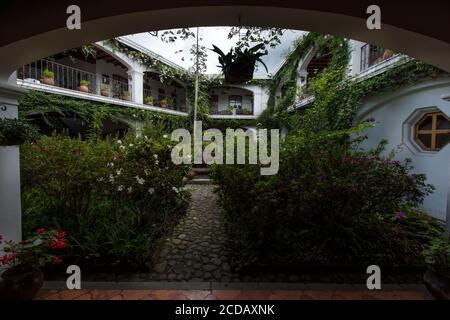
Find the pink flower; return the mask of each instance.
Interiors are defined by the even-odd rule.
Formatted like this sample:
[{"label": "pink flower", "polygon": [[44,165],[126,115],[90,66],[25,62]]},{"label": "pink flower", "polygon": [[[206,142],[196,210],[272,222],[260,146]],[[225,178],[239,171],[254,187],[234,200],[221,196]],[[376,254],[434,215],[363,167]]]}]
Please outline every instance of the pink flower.
[{"label": "pink flower", "polygon": [[56,256],[54,256],[51,261],[52,264],[54,265],[58,265],[62,263],[62,259],[60,257]]}]

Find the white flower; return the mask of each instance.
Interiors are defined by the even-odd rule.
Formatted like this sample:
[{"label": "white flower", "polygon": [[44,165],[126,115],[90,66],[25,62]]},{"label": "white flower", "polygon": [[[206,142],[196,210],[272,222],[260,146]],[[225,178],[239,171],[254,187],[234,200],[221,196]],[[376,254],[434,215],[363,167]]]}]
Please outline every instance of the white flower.
[{"label": "white flower", "polygon": [[131,186],[127,189],[128,193],[131,193],[132,191],[133,190]]},{"label": "white flower", "polygon": [[163,134],[163,138],[168,138],[168,135],[166,133],[164,136]]},{"label": "white flower", "polygon": [[148,191],[150,194],[153,194],[155,190],[153,189],[155,188],[149,188]]},{"label": "white flower", "polygon": [[157,159],[158,159],[158,155],[156,154],[154,154],[154,158]]},{"label": "white flower", "polygon": [[158,165],[159,163],[158,159],[157,161],[156,159],[155,164]]},{"label": "white flower", "polygon": [[137,179],[138,184],[142,185],[146,182],[145,181],[144,179],[139,177],[140,176],[136,176],[136,181]]},{"label": "white flower", "polygon": [[129,147],[133,147],[133,144],[129,144]]},{"label": "white flower", "polygon": [[147,169],[145,169],[144,172],[147,177],[149,174],[149,170]]},{"label": "white flower", "polygon": [[105,178],[101,177],[97,179],[99,182],[103,182],[105,180],[103,179]]},{"label": "white flower", "polygon": [[118,145],[119,144],[122,144],[122,141],[121,140],[117,140]]},{"label": "white flower", "polygon": [[148,136],[144,135],[144,137],[147,141],[148,137]]},{"label": "white flower", "polygon": [[121,145],[120,148],[122,150],[126,149],[125,148],[125,146]]},{"label": "white flower", "polygon": [[176,187],[172,187],[172,190],[177,193],[179,193],[179,191]]},{"label": "white flower", "polygon": [[115,164],[111,162],[106,165],[109,167],[113,167],[114,165]]},{"label": "white flower", "polygon": [[116,171],[117,176],[118,176],[123,172],[123,168],[121,168],[117,170]]},{"label": "white flower", "polygon": [[121,186],[118,186],[118,191],[120,192],[124,190],[124,186],[123,185],[119,185]]},{"label": "white flower", "polygon": [[111,174],[110,173],[109,180],[110,182],[114,182],[115,179],[113,175]]}]

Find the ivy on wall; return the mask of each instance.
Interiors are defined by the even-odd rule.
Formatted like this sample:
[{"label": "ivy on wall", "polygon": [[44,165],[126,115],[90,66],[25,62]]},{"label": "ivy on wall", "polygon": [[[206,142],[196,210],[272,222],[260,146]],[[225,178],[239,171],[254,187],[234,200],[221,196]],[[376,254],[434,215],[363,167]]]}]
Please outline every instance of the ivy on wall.
[{"label": "ivy on wall", "polygon": [[[356,112],[366,98],[377,93],[396,89],[403,86],[427,79],[435,78],[445,73],[439,69],[416,60],[411,60],[393,67],[381,74],[361,81],[346,77],[346,73],[350,55],[348,41],[342,38],[336,37],[327,38],[323,35],[316,33],[308,33],[298,42],[296,47],[286,60],[285,64],[273,78],[269,91],[270,95],[267,108],[258,119],[263,125],[269,127],[286,128],[290,130],[302,129],[313,132],[333,130],[339,130],[351,127]],[[314,45],[320,49],[326,46],[333,57],[328,66],[308,82],[308,92],[316,98],[306,109],[291,112],[288,108],[293,106],[297,92],[298,64],[307,52]],[[277,100],[276,93],[282,82],[287,87],[286,94],[283,98]]]},{"label": "ivy on wall", "polygon": [[[70,117],[79,119],[94,131],[100,131],[102,120],[108,118],[114,121],[124,121],[128,123],[139,122],[150,122],[163,128],[168,132],[181,128],[192,130],[192,117],[188,116],[175,115],[154,111],[142,109],[138,109],[101,103],[83,99],[69,97],[55,94],[51,94],[38,91],[30,91],[30,93],[20,98],[19,116],[22,120],[33,116],[40,115],[47,124],[51,126],[51,122],[47,120],[48,115],[56,114],[65,117]],[[214,119],[204,116],[203,119],[203,129],[214,128],[238,128],[255,125],[255,119]]]},{"label": "ivy on wall", "polygon": [[49,124],[51,123],[45,119],[51,114],[57,114],[61,116],[77,118],[95,130],[103,119],[107,117],[114,121],[139,122],[149,121],[162,127],[169,131],[179,128],[190,128],[191,124],[189,117],[176,115],[167,114],[155,111],[131,108],[101,103],[83,99],[73,98],[55,94],[44,93],[37,91],[32,91],[20,99],[19,112],[19,117],[25,119],[31,116],[40,115]]}]

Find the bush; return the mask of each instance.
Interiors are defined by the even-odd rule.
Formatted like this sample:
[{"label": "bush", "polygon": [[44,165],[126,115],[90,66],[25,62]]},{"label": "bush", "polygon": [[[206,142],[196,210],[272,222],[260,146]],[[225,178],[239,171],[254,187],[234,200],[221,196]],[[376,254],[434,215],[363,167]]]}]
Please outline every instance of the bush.
[{"label": "bush", "polygon": [[25,121],[17,119],[0,119],[0,146],[8,146],[19,145],[23,143],[27,140],[32,141],[36,140],[39,136],[38,130],[32,125]]},{"label": "bush", "polygon": [[35,143],[28,143],[23,146],[21,151],[24,225],[25,233],[31,232],[38,227],[56,228],[67,230],[70,258],[78,263],[90,265],[120,263],[138,267],[148,262],[158,242],[167,232],[185,210],[189,194],[182,189],[182,180],[189,170],[187,166],[175,166],[170,159],[170,140],[157,133],[150,133],[147,127],[141,136],[127,135],[123,141],[114,139],[100,140],[93,139],[85,141],[62,136],[43,137]]},{"label": "bush", "polygon": [[424,257],[427,264],[432,270],[445,276],[450,278],[450,242],[448,237],[443,237],[439,238],[436,238],[423,252]]},{"label": "bush", "polygon": [[219,186],[218,193],[222,204],[235,266],[249,265],[253,262],[264,263],[343,263],[360,264],[364,263],[395,264],[417,263],[422,261],[420,254],[424,245],[443,230],[441,225],[433,219],[412,209],[422,202],[424,197],[432,191],[433,187],[425,183],[425,175],[413,174],[409,159],[403,162],[393,160],[392,156],[382,157],[383,146],[365,153],[357,148],[362,138],[348,139],[353,130],[348,131],[314,134],[301,133],[288,137],[282,144],[280,154],[280,168],[278,174],[273,176],[261,176],[258,165],[214,165],[213,176]]}]

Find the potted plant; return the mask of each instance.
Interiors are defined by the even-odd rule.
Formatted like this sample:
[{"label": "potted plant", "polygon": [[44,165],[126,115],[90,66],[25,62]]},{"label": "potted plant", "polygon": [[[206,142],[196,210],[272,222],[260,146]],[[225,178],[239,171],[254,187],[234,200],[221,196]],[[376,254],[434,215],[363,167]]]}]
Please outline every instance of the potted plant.
[{"label": "potted plant", "polygon": [[429,247],[425,249],[423,253],[428,269],[424,276],[425,285],[430,294],[437,299],[444,300],[450,300],[450,243],[448,237],[442,237],[433,241]]},{"label": "potted plant", "polygon": [[167,99],[164,99],[160,100],[160,107],[165,108],[167,108],[168,104],[168,100]]},{"label": "potted plant", "polygon": [[[10,241],[5,241],[3,250],[4,254],[0,258],[0,265],[9,267],[2,275],[3,282],[0,292],[0,299],[17,300],[31,300],[40,289],[44,280],[44,276],[40,268],[50,263],[54,265],[62,264],[62,260],[59,255],[58,250],[66,248],[65,236],[65,232],[52,230],[38,229],[31,238],[17,243]],[[0,243],[4,239],[0,235]]]},{"label": "potted plant", "polygon": [[17,119],[0,119],[0,146],[5,147],[12,146],[16,146],[21,144],[28,140],[32,141],[36,140],[39,136],[38,130],[32,125],[25,121]]},{"label": "potted plant", "polygon": [[144,104],[149,105],[153,105],[153,97],[151,96],[146,96],[144,100]]},{"label": "potted plant", "polygon": [[121,98],[123,100],[124,100],[128,101],[130,98],[130,96],[129,91],[125,90],[126,91],[123,91]]},{"label": "potted plant", "polygon": [[101,95],[107,97],[109,97],[109,85],[105,84],[102,84],[101,87]]},{"label": "potted plant", "polygon": [[226,109],[226,113],[224,114],[228,114],[232,115],[233,113],[234,107],[231,105],[227,105]]},{"label": "potted plant", "polygon": [[41,79],[42,83],[49,85],[53,85],[55,84],[54,77],[54,72],[51,71],[47,68],[43,70],[42,74],[43,78]]},{"label": "potted plant", "polygon": [[385,60],[390,58],[394,55],[394,51],[389,49],[386,49],[383,54],[383,58],[381,59]]},{"label": "potted plant", "polygon": [[175,109],[175,105],[174,104],[175,100],[174,99],[169,97],[170,98],[165,99],[167,100],[167,106],[171,109]]},{"label": "potted plant", "polygon": [[242,110],[244,115],[251,115],[251,111],[248,107],[244,106]]},{"label": "potted plant", "polygon": [[87,93],[89,93],[89,86],[90,82],[86,80],[81,80],[80,83],[79,91]]},{"label": "potted plant", "polygon": [[239,47],[232,49],[226,54],[217,47],[213,45],[212,51],[216,52],[219,56],[219,62],[225,77],[225,81],[229,83],[241,83],[252,80],[256,62],[260,62],[265,68],[268,73],[267,67],[261,59],[262,56],[267,55],[267,51],[263,50],[266,44],[261,43],[251,48],[247,48],[243,50]]}]

